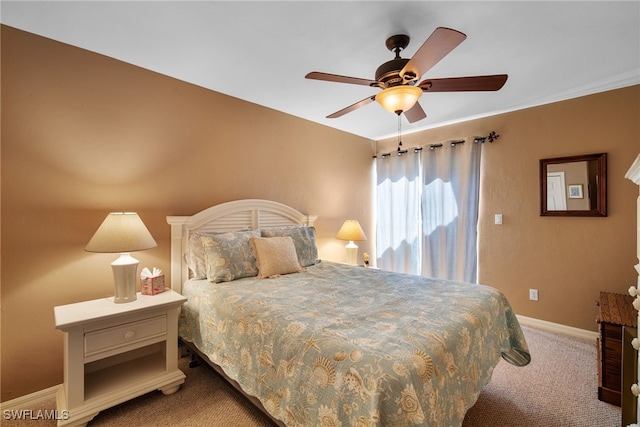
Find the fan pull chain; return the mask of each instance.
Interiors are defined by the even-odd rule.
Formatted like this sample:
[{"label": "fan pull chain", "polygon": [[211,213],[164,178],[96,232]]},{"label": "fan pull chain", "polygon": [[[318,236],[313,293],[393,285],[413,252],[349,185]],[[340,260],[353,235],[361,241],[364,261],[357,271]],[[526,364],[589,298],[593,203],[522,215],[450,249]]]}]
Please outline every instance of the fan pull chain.
[{"label": "fan pull chain", "polygon": [[398,120],[398,146],[397,148],[398,154],[401,154],[402,141],[401,140],[401,118],[400,113],[397,114]]}]

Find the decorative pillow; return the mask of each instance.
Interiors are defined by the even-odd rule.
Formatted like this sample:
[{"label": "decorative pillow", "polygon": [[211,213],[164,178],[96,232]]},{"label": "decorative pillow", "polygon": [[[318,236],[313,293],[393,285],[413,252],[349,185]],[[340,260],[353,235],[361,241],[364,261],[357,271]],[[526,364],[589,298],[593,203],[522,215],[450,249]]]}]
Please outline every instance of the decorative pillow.
[{"label": "decorative pillow", "polygon": [[266,238],[254,237],[249,240],[253,250],[257,265],[259,278],[265,278],[302,271],[296,252],[292,237],[276,237]]},{"label": "decorative pillow", "polygon": [[241,231],[210,235],[201,235],[200,239],[204,248],[204,252],[206,257],[206,265],[207,279],[212,282],[216,283],[226,281],[230,281],[245,277],[257,276],[258,272],[254,255],[249,242],[249,238],[261,236],[259,231]]},{"label": "decorative pillow", "polygon": [[292,237],[299,263],[303,268],[318,263],[318,253],[315,240],[316,230],[314,227],[292,227],[272,228],[262,229],[261,232],[262,237]]},{"label": "decorative pillow", "polygon": [[205,254],[203,245],[200,238],[202,236],[213,235],[222,233],[196,233],[198,232],[189,234],[187,246],[184,255],[185,261],[188,266],[191,273],[189,278],[198,279],[203,279],[207,277],[206,255]]}]

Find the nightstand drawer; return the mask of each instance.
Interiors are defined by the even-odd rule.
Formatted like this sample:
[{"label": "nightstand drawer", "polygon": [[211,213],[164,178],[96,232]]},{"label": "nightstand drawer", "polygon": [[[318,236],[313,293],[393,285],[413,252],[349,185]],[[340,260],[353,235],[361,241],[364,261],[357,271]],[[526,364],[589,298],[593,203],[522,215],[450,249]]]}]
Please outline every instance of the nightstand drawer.
[{"label": "nightstand drawer", "polygon": [[85,344],[85,348],[84,355],[86,360],[96,360],[111,355],[115,351],[119,353],[137,348],[146,345],[163,340],[166,335],[167,321],[166,315],[163,315],[155,317],[99,330],[84,334]]}]

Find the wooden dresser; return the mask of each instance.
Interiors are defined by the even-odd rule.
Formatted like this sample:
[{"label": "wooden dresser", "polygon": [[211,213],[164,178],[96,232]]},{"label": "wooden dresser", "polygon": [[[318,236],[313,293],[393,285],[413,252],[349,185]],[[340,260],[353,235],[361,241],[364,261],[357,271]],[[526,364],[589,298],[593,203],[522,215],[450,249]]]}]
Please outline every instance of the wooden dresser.
[{"label": "wooden dresser", "polygon": [[619,406],[621,405],[622,365],[623,327],[637,327],[637,313],[633,306],[633,296],[607,292],[601,292],[598,304],[599,308],[599,331],[600,335],[598,339],[598,399],[605,402]]}]

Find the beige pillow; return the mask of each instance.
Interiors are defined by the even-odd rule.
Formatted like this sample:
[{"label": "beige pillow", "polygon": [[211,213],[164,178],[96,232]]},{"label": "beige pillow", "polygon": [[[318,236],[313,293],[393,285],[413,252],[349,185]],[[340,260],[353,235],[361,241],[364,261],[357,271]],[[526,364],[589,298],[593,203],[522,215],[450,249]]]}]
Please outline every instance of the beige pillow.
[{"label": "beige pillow", "polygon": [[267,238],[253,237],[249,239],[257,264],[259,278],[266,278],[284,274],[294,273],[303,271],[299,263],[293,240],[291,237],[273,237]]}]

